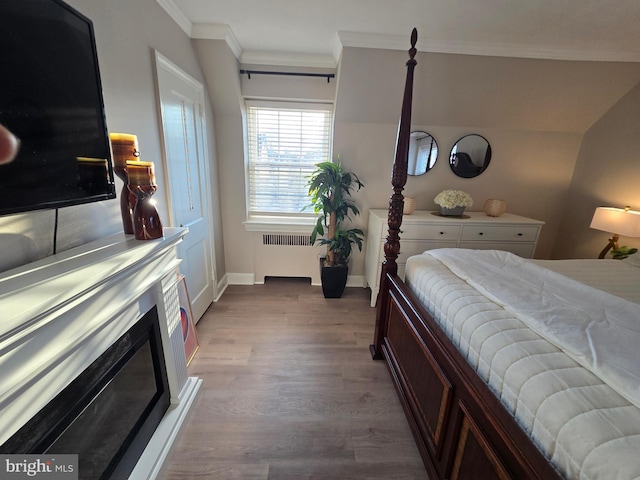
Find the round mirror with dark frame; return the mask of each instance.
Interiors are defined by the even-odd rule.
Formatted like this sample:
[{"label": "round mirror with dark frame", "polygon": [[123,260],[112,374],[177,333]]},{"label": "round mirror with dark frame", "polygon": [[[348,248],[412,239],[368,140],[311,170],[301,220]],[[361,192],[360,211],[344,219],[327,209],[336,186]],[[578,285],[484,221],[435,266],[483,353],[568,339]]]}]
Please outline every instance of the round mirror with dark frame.
[{"label": "round mirror with dark frame", "polygon": [[416,176],[424,174],[433,168],[437,160],[438,154],[438,146],[433,136],[426,132],[422,131],[413,131],[410,135],[410,139],[408,157],[408,175]]},{"label": "round mirror with dark frame", "polygon": [[492,153],[490,144],[482,135],[470,134],[459,139],[452,148],[449,161],[451,170],[459,177],[468,178],[473,178],[481,174],[488,166],[490,162]]}]

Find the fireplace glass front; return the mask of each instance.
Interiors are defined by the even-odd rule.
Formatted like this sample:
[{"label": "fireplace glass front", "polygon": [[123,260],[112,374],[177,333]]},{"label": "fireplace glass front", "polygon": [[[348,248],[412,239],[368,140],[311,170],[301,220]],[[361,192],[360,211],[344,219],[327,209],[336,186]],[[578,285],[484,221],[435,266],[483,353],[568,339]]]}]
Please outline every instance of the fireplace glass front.
[{"label": "fireplace glass front", "polygon": [[33,453],[78,454],[80,479],[92,479],[127,478],[169,406],[170,398],[156,306],[154,307],[29,422],[0,447],[1,453]]}]

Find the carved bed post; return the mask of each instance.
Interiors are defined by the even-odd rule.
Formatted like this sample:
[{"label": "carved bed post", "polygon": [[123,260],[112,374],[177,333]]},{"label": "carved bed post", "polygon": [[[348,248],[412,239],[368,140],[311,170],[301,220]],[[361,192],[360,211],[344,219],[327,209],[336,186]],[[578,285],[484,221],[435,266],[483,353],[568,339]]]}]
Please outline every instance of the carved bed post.
[{"label": "carved bed post", "polygon": [[397,137],[395,157],[392,174],[392,181],[393,193],[390,197],[388,215],[388,235],[384,246],[385,258],[382,267],[376,314],[376,321],[373,344],[369,347],[373,359],[383,359],[382,343],[386,333],[386,323],[385,319],[387,307],[387,274],[397,275],[397,266],[396,260],[400,250],[400,239],[399,234],[403,216],[404,198],[402,192],[407,181],[408,155],[411,127],[412,96],[413,84],[413,73],[417,62],[414,58],[417,52],[415,46],[417,42],[417,29],[414,28],[411,35],[411,47],[408,52],[410,57],[406,64],[407,71],[402,108]]}]

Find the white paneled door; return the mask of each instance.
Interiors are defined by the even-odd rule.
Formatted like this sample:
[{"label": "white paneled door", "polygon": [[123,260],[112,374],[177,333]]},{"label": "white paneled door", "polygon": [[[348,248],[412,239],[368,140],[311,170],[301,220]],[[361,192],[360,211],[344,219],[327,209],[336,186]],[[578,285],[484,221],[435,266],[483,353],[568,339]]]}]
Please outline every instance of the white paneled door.
[{"label": "white paneled door", "polygon": [[211,212],[210,178],[205,135],[206,129],[204,113],[204,92],[201,84],[156,51],[156,63],[164,145],[164,157],[170,207],[170,226],[184,226],[189,228],[189,232],[178,246],[178,254],[182,261],[180,268],[185,277],[195,319],[199,319],[215,298],[216,279],[213,264],[213,238]]}]

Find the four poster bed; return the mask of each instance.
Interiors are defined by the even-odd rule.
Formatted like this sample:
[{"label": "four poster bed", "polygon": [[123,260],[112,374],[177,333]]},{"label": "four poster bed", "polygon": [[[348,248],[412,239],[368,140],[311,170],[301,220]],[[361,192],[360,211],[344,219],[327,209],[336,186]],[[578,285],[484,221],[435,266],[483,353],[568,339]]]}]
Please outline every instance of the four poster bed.
[{"label": "four poster bed", "polygon": [[375,334],[371,352],[374,359],[385,359],[430,479],[557,479],[562,478],[607,479],[640,478],[640,355],[636,347],[640,342],[640,262],[630,257],[629,261],[603,260],[529,261],[506,252],[453,249],[432,250],[408,259],[404,282],[396,275],[403,207],[402,191],[406,181],[417,32],[413,29],[392,179],[393,193],[389,201],[388,234],[377,305]]}]

